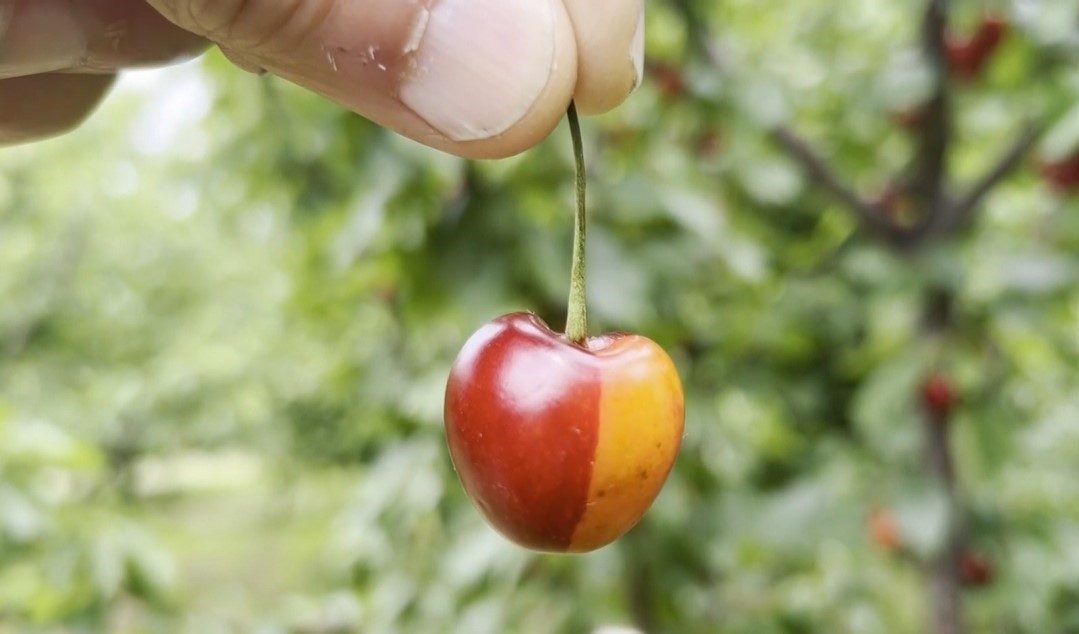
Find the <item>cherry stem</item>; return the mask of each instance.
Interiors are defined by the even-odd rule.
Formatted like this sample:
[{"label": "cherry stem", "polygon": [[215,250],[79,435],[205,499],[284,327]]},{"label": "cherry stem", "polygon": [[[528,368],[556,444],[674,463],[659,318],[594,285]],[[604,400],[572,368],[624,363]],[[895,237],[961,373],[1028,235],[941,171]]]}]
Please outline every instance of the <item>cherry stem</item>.
[{"label": "cherry stem", "polygon": [[587,337],[587,316],[585,290],[586,199],[586,179],[583,143],[579,121],[575,104],[571,101],[567,111],[567,116],[573,144],[576,173],[576,201],[574,239],[572,254],[571,276],[566,325],[566,336],[573,343],[583,345]]}]

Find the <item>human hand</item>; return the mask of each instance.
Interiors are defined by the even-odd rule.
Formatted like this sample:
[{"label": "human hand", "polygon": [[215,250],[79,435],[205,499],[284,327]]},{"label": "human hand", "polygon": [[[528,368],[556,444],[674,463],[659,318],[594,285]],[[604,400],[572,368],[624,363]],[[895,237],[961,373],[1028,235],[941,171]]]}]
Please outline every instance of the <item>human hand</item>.
[{"label": "human hand", "polygon": [[557,125],[572,97],[583,114],[601,113],[620,104],[640,80],[643,57],[643,0],[215,0],[0,0],[0,146],[57,134],[78,124],[98,103],[121,69],[165,64],[195,56],[211,41],[241,68],[271,72],[333,100],[367,118],[429,146],[469,158],[503,157],[536,145]]}]

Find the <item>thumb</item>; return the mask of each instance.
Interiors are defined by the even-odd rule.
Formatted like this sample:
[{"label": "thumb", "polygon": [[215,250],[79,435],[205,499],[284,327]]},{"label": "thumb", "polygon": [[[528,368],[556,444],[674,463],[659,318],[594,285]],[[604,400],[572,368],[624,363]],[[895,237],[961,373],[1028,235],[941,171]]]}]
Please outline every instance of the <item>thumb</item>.
[{"label": "thumb", "polygon": [[573,93],[577,71],[574,31],[562,0],[149,0],[169,21],[214,41],[243,66],[258,66],[330,98],[372,120],[427,145],[470,158],[506,157],[535,145],[557,125]]}]

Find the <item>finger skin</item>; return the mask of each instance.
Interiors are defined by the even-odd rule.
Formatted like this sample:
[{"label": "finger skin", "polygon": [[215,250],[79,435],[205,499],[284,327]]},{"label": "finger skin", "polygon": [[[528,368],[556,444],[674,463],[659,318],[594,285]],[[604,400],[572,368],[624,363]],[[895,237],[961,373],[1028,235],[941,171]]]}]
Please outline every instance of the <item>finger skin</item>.
[{"label": "finger skin", "polygon": [[215,3],[191,0],[149,0],[152,5],[180,26],[200,33],[230,51],[230,56],[244,58],[249,66],[260,67],[329,98],[371,120],[422,143],[466,158],[492,158],[510,156],[536,145],[558,125],[571,98],[576,79],[575,43],[570,20],[561,2],[553,2],[553,59],[542,72],[549,75],[531,106],[510,128],[491,138],[469,141],[453,141],[401,100],[402,85],[415,71],[416,35],[431,7],[447,0],[246,0],[222,0]]},{"label": "finger skin", "polygon": [[97,74],[44,74],[0,80],[0,146],[23,143],[61,134],[78,126],[100,103],[115,80],[115,75]]},{"label": "finger skin", "polygon": [[120,69],[165,64],[191,58],[210,45],[206,40],[171,23],[142,0],[0,0],[0,145],[23,143],[61,134],[79,125],[101,102]]},{"label": "finger skin", "polygon": [[[571,98],[583,114],[601,113],[619,105],[639,82],[643,40],[643,0],[616,0],[601,7],[590,0],[516,0],[512,3],[479,0],[0,0],[0,79],[57,72],[110,74],[124,68],[159,65],[193,57],[212,40],[238,65],[249,70],[267,70],[329,98],[367,118],[422,143],[467,158],[498,158],[513,155],[536,145],[558,125]],[[446,28],[438,54],[424,57],[416,41],[427,22]],[[448,71],[428,66],[481,50],[488,63]],[[517,12],[520,38],[514,51],[513,29],[487,16]],[[509,115],[492,124],[474,113],[508,111]],[[550,21],[526,22],[541,7],[550,9]],[[425,92],[416,90],[418,76],[434,80]],[[538,41],[545,55],[528,55]],[[538,63],[521,69],[522,58]],[[470,13],[470,20],[448,17]],[[507,45],[491,44],[501,36]],[[432,18],[442,9],[442,21]],[[467,121],[470,112],[480,121]]]},{"label": "finger skin", "polygon": [[578,53],[578,79],[574,97],[579,113],[587,115],[604,113],[621,104],[641,81],[643,73],[644,0],[608,0],[604,3],[593,0],[565,0],[574,28]]},{"label": "finger skin", "polygon": [[115,73],[119,69],[162,65],[192,58],[208,46],[206,40],[171,23],[142,0],[0,0],[0,78],[4,78],[58,71]]},{"label": "finger skin", "polygon": [[[88,21],[98,28],[88,52],[87,67],[99,70],[113,71],[118,69],[164,65],[190,59],[205,50],[209,44],[205,39],[190,32],[176,27],[143,0],[75,0],[82,4]],[[33,2],[39,2],[43,0],[27,0]]]}]

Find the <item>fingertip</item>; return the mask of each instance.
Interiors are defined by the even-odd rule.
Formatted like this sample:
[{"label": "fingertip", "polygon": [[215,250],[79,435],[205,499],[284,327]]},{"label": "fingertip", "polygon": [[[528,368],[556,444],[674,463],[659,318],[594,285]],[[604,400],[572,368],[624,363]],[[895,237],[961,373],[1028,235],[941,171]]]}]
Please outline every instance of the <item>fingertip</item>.
[{"label": "fingertip", "polygon": [[0,80],[0,146],[18,144],[57,136],[78,127],[100,104],[115,80],[115,75],[91,74],[43,74]]},{"label": "fingertip", "polygon": [[243,0],[221,0],[216,3],[151,1],[181,26],[204,34],[248,67],[261,68],[321,94],[378,123],[429,146],[468,158],[495,158],[513,155],[537,144],[555,128],[572,97],[577,75],[576,38],[563,0],[367,0],[360,2],[329,0],[265,2],[260,11],[245,11]]},{"label": "fingertip", "polygon": [[551,84],[563,76],[553,71],[567,65],[572,47],[571,27],[563,6],[557,0],[535,0],[531,2],[506,2],[502,0],[442,0],[433,4],[413,39],[415,46],[399,89],[401,102],[451,141],[464,142],[496,139],[525,124],[530,115],[543,110],[552,92],[557,93],[559,87]]},{"label": "fingertip", "polygon": [[21,0],[4,2],[0,0],[0,29],[4,30],[0,43],[0,77],[16,77],[62,71],[110,73],[123,68],[161,65],[194,57],[208,46],[205,40],[172,24],[141,0],[82,0],[73,3],[69,0]]},{"label": "fingertip", "polygon": [[620,105],[640,83],[643,73],[645,17],[643,0],[618,0],[600,4],[591,0],[565,0],[577,39],[578,59],[578,78],[574,96],[578,109],[584,115],[602,114]]},{"label": "fingertip", "polygon": [[[577,82],[577,49],[571,21],[561,2],[549,2],[550,22],[540,32],[550,40],[550,53],[540,62],[517,67],[511,61],[506,67],[509,72],[527,73],[531,76],[525,81],[535,86],[531,91],[519,91],[512,81],[494,81],[471,88],[463,85],[460,90],[470,92],[470,97],[478,107],[490,107],[484,117],[508,122],[494,127],[495,133],[470,138],[445,133],[453,127],[431,126],[444,142],[433,144],[440,149],[469,159],[495,159],[509,157],[525,151],[540,143],[557,127],[564,116]],[[485,54],[509,61],[515,59],[513,50],[492,48]],[[451,116],[467,115],[469,106],[466,101],[450,112]],[[525,21],[521,23],[535,27],[536,23]],[[458,43],[468,43],[467,38]]]}]

